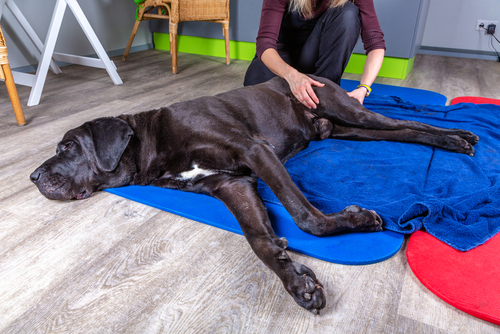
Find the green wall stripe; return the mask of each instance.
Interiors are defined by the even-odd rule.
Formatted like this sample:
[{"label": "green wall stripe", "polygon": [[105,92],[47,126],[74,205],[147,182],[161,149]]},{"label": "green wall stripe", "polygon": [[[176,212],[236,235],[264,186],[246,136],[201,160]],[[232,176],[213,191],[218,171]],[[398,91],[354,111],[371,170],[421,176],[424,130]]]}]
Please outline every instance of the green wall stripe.
[{"label": "green wall stripe", "polygon": [[[197,37],[192,36],[178,35],[177,40],[178,47],[177,48],[178,52],[197,54],[219,57],[225,57],[225,41],[222,39],[217,39]],[[256,51],[255,43],[235,41],[230,40],[230,56],[232,59],[251,60],[254,58]],[[170,41],[169,34],[163,33],[154,33],[154,43],[156,49],[165,50],[170,50]]]},{"label": "green wall stripe", "polygon": [[[388,57],[384,57],[383,63],[378,76],[384,77],[400,79],[405,79],[413,67],[414,62],[414,58],[408,59],[402,58]],[[362,54],[353,54],[346,68],[345,72],[350,73],[361,74],[363,71],[366,59],[366,55]]]},{"label": "green wall stripe", "polygon": [[[182,35],[178,35],[178,52],[197,54],[219,57],[225,57],[225,44],[223,39],[216,39]],[[380,71],[378,76],[399,79],[404,79],[412,69],[414,62],[414,58],[409,59],[390,57],[385,57]],[[230,41],[230,55],[231,59],[251,60],[254,58],[256,50],[255,43],[236,41]],[[361,74],[363,70],[366,59],[366,55],[362,54],[354,54],[352,55],[345,71],[349,73]],[[154,40],[155,48],[161,50],[170,50],[170,43],[169,34],[165,33],[154,33]]]}]

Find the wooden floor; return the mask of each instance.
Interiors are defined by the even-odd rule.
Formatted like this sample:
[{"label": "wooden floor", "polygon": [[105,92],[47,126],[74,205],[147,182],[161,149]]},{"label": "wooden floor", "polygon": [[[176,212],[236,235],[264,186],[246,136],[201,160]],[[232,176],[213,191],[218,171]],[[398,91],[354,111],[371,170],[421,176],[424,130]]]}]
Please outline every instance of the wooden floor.
[{"label": "wooden floor", "polygon": [[[49,74],[39,106],[25,108],[27,126],[16,126],[5,85],[0,84],[0,333],[337,333],[499,333],[500,328],[459,311],[434,296],[414,276],[408,266],[404,248],[395,256],[381,263],[364,266],[351,266],[332,264],[295,253],[290,255],[314,270],[324,284],[328,301],[325,309],[319,317],[300,309],[283,289],[279,280],[256,257],[243,237],[102,192],[82,201],[61,202],[46,200],[29,180],[30,173],[42,162],[54,153],[56,144],[67,130],[99,116],[138,112],[205,95],[209,95],[240,87],[248,61],[234,61],[227,67],[223,58],[179,54],[179,75],[171,74],[169,53],[150,50],[131,55],[126,63],[114,58],[124,84],[115,87],[104,70],[75,66],[63,67],[61,76]],[[402,81],[380,78],[377,82],[433,90],[451,98],[462,95],[475,95],[500,99],[500,62],[419,55],[408,78]],[[18,85],[22,105],[26,105],[29,89]],[[345,78],[360,78],[354,74]]]}]

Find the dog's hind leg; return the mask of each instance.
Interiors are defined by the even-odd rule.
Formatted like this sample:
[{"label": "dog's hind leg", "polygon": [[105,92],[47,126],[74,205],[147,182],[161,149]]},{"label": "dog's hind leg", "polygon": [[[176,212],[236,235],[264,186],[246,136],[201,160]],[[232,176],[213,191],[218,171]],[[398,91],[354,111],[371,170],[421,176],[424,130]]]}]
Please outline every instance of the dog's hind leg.
[{"label": "dog's hind leg", "polygon": [[370,141],[374,140],[378,141],[383,140],[422,144],[447,150],[453,152],[466,154],[470,156],[474,156],[474,149],[471,143],[458,135],[450,135],[442,134],[438,135],[410,129],[394,130],[377,130],[346,127],[334,125],[329,138],[338,139],[351,140]]},{"label": "dog's hind leg", "polygon": [[272,228],[265,206],[257,192],[256,180],[251,177],[236,177],[224,174],[220,174],[207,177],[197,182],[198,192],[202,192],[217,198],[222,201],[238,221],[245,236],[256,255],[272,270],[276,273],[283,283],[285,288],[299,305],[316,314],[325,306],[325,298],[322,285],[317,279],[313,271],[305,266],[291,260],[286,251],[287,243],[286,239],[277,237]]},{"label": "dog's hind leg", "polygon": [[467,141],[469,144],[474,145],[478,143],[478,137],[469,131],[458,129],[446,129],[415,121],[401,120],[396,120],[368,110],[355,99],[348,96],[344,90],[334,83],[329,82],[325,82],[325,87],[315,88],[315,91],[320,101],[318,108],[315,112],[319,117],[328,119],[333,124],[348,127],[377,130],[402,130],[409,129],[439,136],[457,136]]}]

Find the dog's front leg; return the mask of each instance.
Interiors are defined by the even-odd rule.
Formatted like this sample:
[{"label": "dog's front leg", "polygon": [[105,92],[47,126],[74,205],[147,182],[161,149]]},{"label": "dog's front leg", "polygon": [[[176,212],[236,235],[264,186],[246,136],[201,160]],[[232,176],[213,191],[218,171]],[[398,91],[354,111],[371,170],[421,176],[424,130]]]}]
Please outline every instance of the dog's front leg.
[{"label": "dog's front leg", "polygon": [[198,190],[220,199],[237,219],[245,236],[254,252],[264,263],[268,267],[275,272],[282,281],[285,288],[294,299],[297,304],[316,314],[325,306],[325,298],[322,285],[317,279],[313,271],[302,264],[292,261],[285,250],[288,243],[286,239],[277,237],[273,230],[264,204],[258,194],[255,179],[250,177],[235,177],[222,174],[210,176],[198,182],[198,186],[203,187]]},{"label": "dog's front leg", "polygon": [[323,236],[346,231],[361,231],[365,232],[382,230],[382,219],[373,211],[364,209],[353,205],[337,213],[325,214],[313,206],[294,183],[286,169],[272,149],[265,145],[257,144],[247,151],[246,162],[251,169],[267,184],[290,214],[299,228],[308,233],[319,236]]}]

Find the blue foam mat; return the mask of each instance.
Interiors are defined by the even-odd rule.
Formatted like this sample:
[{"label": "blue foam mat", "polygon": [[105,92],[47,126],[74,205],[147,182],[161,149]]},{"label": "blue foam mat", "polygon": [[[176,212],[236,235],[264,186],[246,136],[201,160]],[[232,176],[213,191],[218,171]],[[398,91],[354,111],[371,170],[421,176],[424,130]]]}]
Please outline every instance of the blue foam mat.
[{"label": "blue foam mat", "polygon": [[[343,264],[367,264],[379,262],[391,257],[402,247],[403,235],[390,231],[371,233],[354,233],[323,237],[317,237],[304,232],[297,227],[288,213],[282,206],[271,203],[265,203],[276,235],[287,238],[289,245],[288,249],[326,261]],[[127,186],[127,187],[107,189],[106,191],[135,201],[144,204],[241,235],[243,234],[238,223],[222,202],[209,196],[169,189],[165,189],[152,186]]]},{"label": "blue foam mat", "polygon": [[[411,88],[394,86],[375,83],[372,86],[372,95],[365,99],[368,103],[374,95],[392,96],[396,96],[402,99],[416,104],[429,105],[445,105],[447,101],[446,96],[432,91]],[[358,81],[343,79],[341,81],[341,87],[347,91],[351,91],[355,89],[359,83]]]}]

